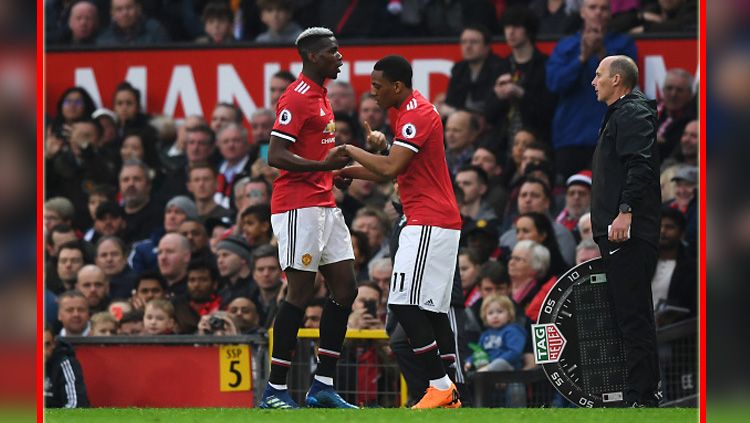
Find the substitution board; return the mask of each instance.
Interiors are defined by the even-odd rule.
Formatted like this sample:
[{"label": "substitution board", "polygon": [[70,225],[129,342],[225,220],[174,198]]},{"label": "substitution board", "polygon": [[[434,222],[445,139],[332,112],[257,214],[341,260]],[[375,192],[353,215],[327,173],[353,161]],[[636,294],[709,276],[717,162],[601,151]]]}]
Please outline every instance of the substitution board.
[{"label": "substitution board", "polygon": [[548,379],[561,395],[577,406],[590,408],[605,407],[624,407],[624,384],[627,372],[621,335],[617,329],[611,304],[608,296],[607,281],[602,260],[598,258],[583,263],[571,269],[559,278],[547,295],[539,314],[537,324],[532,325],[532,335],[535,363],[542,365]]}]

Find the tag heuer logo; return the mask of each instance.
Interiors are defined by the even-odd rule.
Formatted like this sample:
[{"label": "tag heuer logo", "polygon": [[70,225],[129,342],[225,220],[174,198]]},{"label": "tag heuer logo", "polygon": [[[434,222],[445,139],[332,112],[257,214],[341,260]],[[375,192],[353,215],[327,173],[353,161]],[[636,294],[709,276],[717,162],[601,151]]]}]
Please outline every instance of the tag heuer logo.
[{"label": "tag heuer logo", "polygon": [[535,362],[537,364],[555,363],[559,361],[567,341],[557,327],[551,323],[539,324],[532,325],[533,346]]},{"label": "tag heuer logo", "polygon": [[303,265],[307,266],[311,263],[312,259],[312,256],[309,254],[304,254],[301,259],[303,264]]}]

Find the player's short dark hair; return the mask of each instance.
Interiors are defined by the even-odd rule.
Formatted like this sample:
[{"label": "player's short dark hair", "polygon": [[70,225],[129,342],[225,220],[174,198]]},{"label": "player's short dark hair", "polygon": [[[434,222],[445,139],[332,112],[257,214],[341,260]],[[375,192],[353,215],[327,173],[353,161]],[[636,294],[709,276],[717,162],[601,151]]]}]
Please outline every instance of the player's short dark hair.
[{"label": "player's short dark hair", "polygon": [[638,68],[634,61],[630,57],[622,55],[614,56],[610,64],[610,75],[620,74],[623,79],[623,84],[628,88],[634,88],[637,84],[639,76]]},{"label": "player's short dark hair", "polygon": [[397,55],[389,55],[378,60],[374,66],[373,70],[382,71],[383,73],[383,77],[392,82],[400,81],[408,88],[412,88],[412,81],[413,73],[412,68],[408,60],[401,56]]},{"label": "player's short dark hair", "polygon": [[473,23],[464,27],[462,31],[470,30],[478,32],[482,35],[484,45],[487,45],[491,43],[491,34],[488,28],[481,24],[477,23]]},{"label": "player's short dark hair", "polygon": [[459,169],[457,173],[464,172],[474,172],[481,183],[488,186],[488,176],[486,172],[480,167],[468,164],[463,166]]}]

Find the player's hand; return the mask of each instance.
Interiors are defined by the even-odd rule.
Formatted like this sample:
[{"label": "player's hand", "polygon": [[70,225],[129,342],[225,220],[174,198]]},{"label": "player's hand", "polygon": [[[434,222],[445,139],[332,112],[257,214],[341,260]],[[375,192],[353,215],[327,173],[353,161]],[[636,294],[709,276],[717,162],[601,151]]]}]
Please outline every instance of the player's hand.
[{"label": "player's hand", "polygon": [[342,145],[333,148],[329,151],[326,157],[323,162],[327,170],[331,170],[340,169],[346,166],[350,162],[350,157],[346,153],[346,145]]},{"label": "player's hand", "polygon": [[364,120],[363,125],[365,132],[365,136],[366,142],[369,147],[372,151],[378,152],[383,150],[387,148],[387,141],[385,135],[381,132],[376,130],[372,130],[368,122]]},{"label": "player's hand", "polygon": [[610,227],[608,235],[608,239],[613,242],[623,242],[629,240],[629,232],[632,221],[632,213],[619,213],[617,217],[613,221]]}]

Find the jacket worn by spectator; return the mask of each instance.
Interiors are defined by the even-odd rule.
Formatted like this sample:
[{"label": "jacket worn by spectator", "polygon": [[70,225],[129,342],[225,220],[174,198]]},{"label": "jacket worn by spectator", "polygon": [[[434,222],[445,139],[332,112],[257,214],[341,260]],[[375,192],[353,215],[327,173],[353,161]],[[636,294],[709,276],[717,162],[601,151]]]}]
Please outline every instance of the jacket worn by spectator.
[{"label": "jacket worn by spectator", "polygon": [[496,80],[501,73],[507,68],[502,58],[491,52],[485,60],[479,73],[476,78],[472,81],[471,70],[468,61],[461,61],[455,64],[451,71],[451,76],[446,96],[446,104],[458,109],[478,108],[483,110],[490,96],[494,96],[493,88]]},{"label": "jacket worn by spectator", "polygon": [[52,355],[45,363],[44,398],[45,408],[78,408],[90,406],[81,366],[76,357],[71,345],[58,339],[57,344]]},{"label": "jacket worn by spectator", "polygon": [[[591,84],[600,60],[594,54],[584,64],[580,60],[581,31],[559,41],[547,62],[546,79],[548,88],[559,96],[557,106],[552,124],[552,145],[556,150],[563,147],[582,146],[592,147],[596,144],[598,124],[605,113],[606,105],[598,102]],[[607,33],[603,41],[607,55],[626,55],[637,61],[637,50],[633,39],[624,35]]]},{"label": "jacket worn by spectator", "polygon": [[[503,359],[509,363],[515,370],[521,368],[522,362],[521,356],[526,342],[526,336],[524,331],[521,326],[515,323],[510,323],[498,329],[491,328],[484,331],[481,335],[478,343],[487,354],[490,363],[497,359]],[[467,361],[471,362],[471,356]]]},{"label": "jacket worn by spectator", "polygon": [[113,23],[103,31],[97,39],[96,44],[102,46],[109,46],[128,45],[132,46],[156,44],[170,42],[170,37],[166,31],[159,22],[150,18],[142,19],[136,24],[136,28],[131,33],[125,33]]},{"label": "jacket worn by spectator", "polygon": [[618,214],[620,204],[628,204],[632,209],[631,238],[639,238],[657,247],[659,242],[661,197],[659,179],[659,162],[656,138],[656,109],[655,102],[647,99],[643,93],[637,89],[619,99],[609,106],[601,127],[598,144],[594,156],[591,216],[594,239],[608,236],[608,227]]}]

